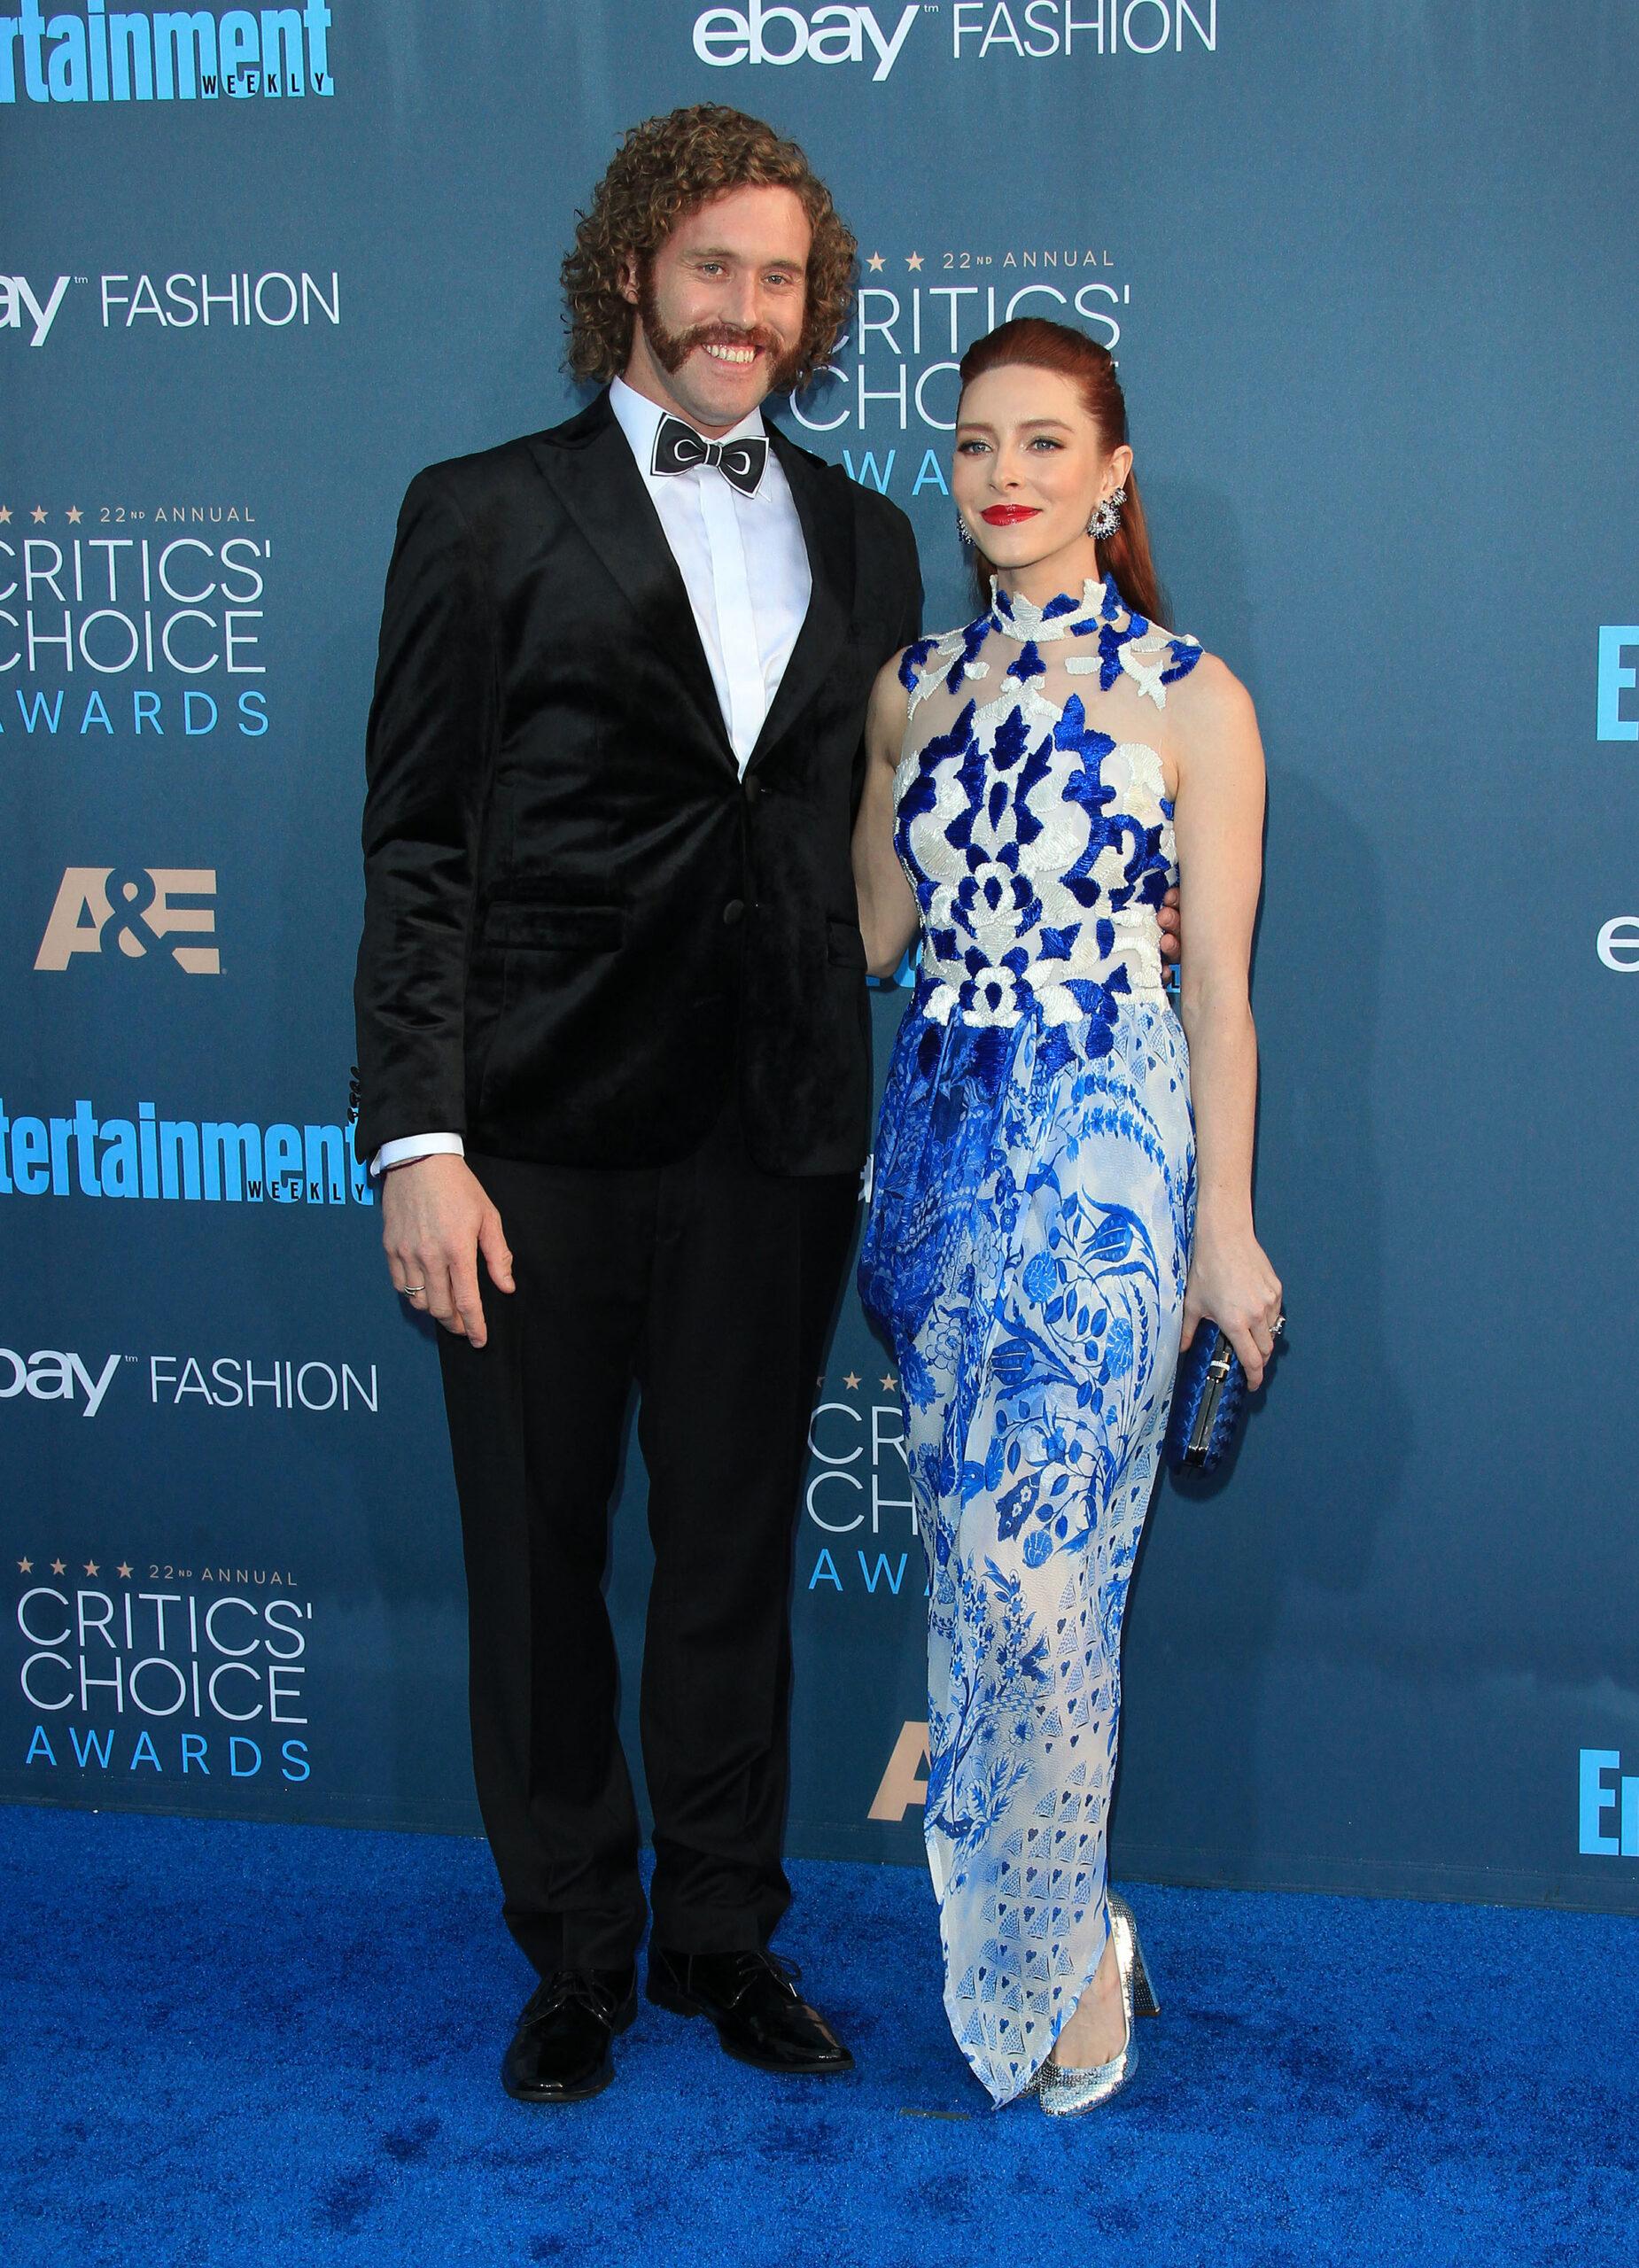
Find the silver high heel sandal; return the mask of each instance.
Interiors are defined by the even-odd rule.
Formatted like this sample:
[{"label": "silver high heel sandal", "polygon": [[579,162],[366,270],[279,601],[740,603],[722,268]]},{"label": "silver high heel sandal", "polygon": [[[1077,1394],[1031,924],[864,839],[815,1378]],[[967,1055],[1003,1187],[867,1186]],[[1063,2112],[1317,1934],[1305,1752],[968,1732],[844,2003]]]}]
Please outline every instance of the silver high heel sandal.
[{"label": "silver high heel sandal", "polygon": [[1048,2061],[1040,2070],[1037,2090],[1043,2111],[1052,2117],[1071,2117],[1089,2111],[1109,2101],[1130,2082],[1138,2065],[1135,2017],[1159,2016],[1160,2008],[1147,1974],[1131,1910],[1123,1898],[1113,1891],[1107,1892],[1111,1933],[1121,1984],[1126,2036],[1120,2054],[1099,2066],[1068,2069]]}]

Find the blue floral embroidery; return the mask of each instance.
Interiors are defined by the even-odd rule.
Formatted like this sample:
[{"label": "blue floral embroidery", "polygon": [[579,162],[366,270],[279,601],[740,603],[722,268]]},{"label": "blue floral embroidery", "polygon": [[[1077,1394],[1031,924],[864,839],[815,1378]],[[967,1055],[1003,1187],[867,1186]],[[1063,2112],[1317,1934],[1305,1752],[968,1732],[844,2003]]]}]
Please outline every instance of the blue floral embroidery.
[{"label": "blue floral embroidery", "polygon": [[1203,650],[1198,644],[1176,639],[1169,641],[1169,649],[1171,657],[1170,665],[1161,672],[1162,685],[1170,684],[1189,674],[1200,661]]},{"label": "blue floral embroidery", "polygon": [[1045,673],[1045,664],[1042,660],[1037,648],[1033,641],[1026,641],[1018,656],[1009,664],[1006,676],[1020,683]]},{"label": "blue floral embroidery", "polygon": [[[913,725],[897,779],[896,843],[923,914],[922,972],[889,1066],[860,1272],[861,1295],[895,1348],[905,1403],[906,1455],[929,1571],[929,1772],[924,1826],[941,1908],[948,2010],[956,2040],[998,2103],[1028,2086],[1097,1963],[1106,1936],[1105,1825],[1119,1717],[1121,1620],[1171,1390],[1193,1203],[1193,1155],[1183,1035],[1161,993],[1154,911],[1174,873],[1170,810],[1154,750],[1101,728],[1116,680],[1157,701],[1162,643],[1183,668],[1200,649],[1133,622],[1108,584],[1035,611],[998,594],[990,616],[930,645],[911,674]],[[1104,630],[1115,639],[1115,679],[1096,668],[1098,723],[1055,657]],[[1020,649],[987,703],[972,695],[970,667],[988,636]]]},{"label": "blue floral embroidery", "polygon": [[961,650],[952,664],[946,682],[947,689],[954,693],[960,687],[968,663],[976,657],[990,626],[987,617],[969,625],[962,634]]}]

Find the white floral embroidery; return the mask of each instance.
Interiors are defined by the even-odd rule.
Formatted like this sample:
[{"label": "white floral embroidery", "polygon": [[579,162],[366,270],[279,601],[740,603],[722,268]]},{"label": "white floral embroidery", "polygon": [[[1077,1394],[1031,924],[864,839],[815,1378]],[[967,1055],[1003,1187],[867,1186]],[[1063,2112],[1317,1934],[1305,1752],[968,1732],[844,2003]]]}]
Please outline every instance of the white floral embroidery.
[{"label": "white floral embroidery", "polygon": [[[1147,715],[1200,649],[1131,621],[1111,585],[1089,584],[1080,602],[1008,613],[911,649],[902,668],[912,719],[896,778],[899,852],[923,911],[923,967],[889,1066],[860,1272],[861,1294],[895,1347],[905,1402],[906,1455],[928,1569],[929,1773],[923,1825],[940,1913],[947,2011],[957,2044],[998,2103],[1028,2088],[1095,1970],[1107,1936],[1106,1829],[1119,1724],[1121,1620],[1171,1394],[1193,1207],[1193,1153],[1183,1029],[1161,993],[1155,904],[1175,868],[1162,758],[1142,735]],[[983,644],[998,673],[984,702],[967,689]]]}]

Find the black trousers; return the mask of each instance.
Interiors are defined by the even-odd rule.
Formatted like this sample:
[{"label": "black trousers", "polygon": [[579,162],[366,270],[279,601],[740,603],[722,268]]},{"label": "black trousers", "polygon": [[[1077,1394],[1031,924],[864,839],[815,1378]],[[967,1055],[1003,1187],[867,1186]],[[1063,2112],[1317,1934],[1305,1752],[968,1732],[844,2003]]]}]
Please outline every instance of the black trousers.
[{"label": "black trousers", "polygon": [[640,1728],[655,1825],[654,1941],[685,1953],[761,1948],[789,1901],[781,1852],[788,1782],[791,1565],[807,1425],[856,1206],[853,1177],[767,1175],[749,1160],[732,1107],[703,1147],[681,1161],[655,1169],[571,1169],[474,1156],[470,1164],[499,1208],[515,1261],[516,1291],[509,1298],[483,1280],[489,1342],[482,1350],[440,1333],[444,1385],[462,1517],[469,1593],[472,1740],[478,1792],[513,1936],[538,1969],[629,1964],[644,1932],[637,1814],[617,1726],[618,1660],[602,1588],[625,1409],[635,1382],[655,1563],[643,1654]]}]

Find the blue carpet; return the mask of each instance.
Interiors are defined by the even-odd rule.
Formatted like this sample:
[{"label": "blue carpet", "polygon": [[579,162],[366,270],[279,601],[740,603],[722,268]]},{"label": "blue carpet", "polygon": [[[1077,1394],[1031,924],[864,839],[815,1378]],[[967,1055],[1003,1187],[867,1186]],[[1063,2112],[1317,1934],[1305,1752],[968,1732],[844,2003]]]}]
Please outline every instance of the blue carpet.
[{"label": "blue carpet", "polygon": [[796,1903],[781,1939],[852,2043],[861,2068],[843,2080],[773,2082],[723,2057],[711,2031],[649,2007],[620,2047],[617,2085],[592,2103],[554,2112],[512,2106],[497,2085],[498,2058],[531,1979],[501,1929],[486,1850],[467,1840],[14,1808],[0,1811],[4,1957],[0,2254],[9,2268],[205,2268],[205,2264],[644,2264],[667,2268],[962,2268],[1004,2260],[1025,2268],[1317,2268],[1317,2264],[1619,2264],[1639,2257],[1639,1923],[1600,1916],[1332,1898],[1133,1888],[1163,2017],[1144,2027],[1145,2069],[1120,2103],[1082,2121],[1051,2124],[1029,2102],[996,2116],[957,2056],[943,2023],[929,1889],[919,1872],[837,1864],[796,1865]]}]

